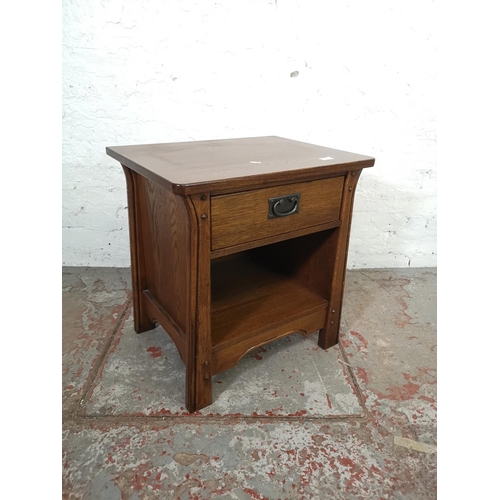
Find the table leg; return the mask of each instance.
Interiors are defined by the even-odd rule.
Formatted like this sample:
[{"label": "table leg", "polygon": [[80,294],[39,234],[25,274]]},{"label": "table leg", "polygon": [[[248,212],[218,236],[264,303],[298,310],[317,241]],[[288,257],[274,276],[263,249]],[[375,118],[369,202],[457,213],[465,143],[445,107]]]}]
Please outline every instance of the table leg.
[{"label": "table leg", "polygon": [[186,200],[190,215],[190,220],[192,231],[191,243],[192,241],[191,274],[197,278],[192,281],[193,293],[197,299],[193,310],[194,320],[187,339],[186,388],[186,405],[189,412],[194,412],[212,404],[212,352],[211,329],[211,282],[210,239],[211,235],[210,224],[210,196],[205,194],[191,196]]},{"label": "table leg", "polygon": [[318,344],[322,349],[327,349],[338,343],[343,296],[351,224],[355,190],[361,171],[352,171],[347,175],[344,185],[341,213],[341,224],[338,229],[338,232],[334,247],[335,257],[331,292],[326,326],[319,333]]},{"label": "table leg", "polygon": [[136,333],[141,333],[153,329],[155,325],[146,314],[145,308],[143,304],[143,300],[142,291],[147,289],[146,280],[143,241],[140,231],[141,224],[140,219],[140,212],[138,198],[139,195],[136,184],[136,173],[122,164],[126,176],[128,207],[129,229],[130,237],[131,265],[133,302],[134,326]]}]

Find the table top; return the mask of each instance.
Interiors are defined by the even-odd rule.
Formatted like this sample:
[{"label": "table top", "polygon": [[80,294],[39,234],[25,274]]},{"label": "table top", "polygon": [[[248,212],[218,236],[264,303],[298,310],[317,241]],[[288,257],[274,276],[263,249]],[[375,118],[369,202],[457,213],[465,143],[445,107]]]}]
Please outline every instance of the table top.
[{"label": "table top", "polygon": [[107,154],[117,160],[122,164],[177,194],[183,195],[213,191],[227,191],[244,187],[257,187],[272,184],[295,182],[328,176],[344,171],[374,166],[375,159],[371,157],[274,136],[263,137],[153,144],[106,147]]}]

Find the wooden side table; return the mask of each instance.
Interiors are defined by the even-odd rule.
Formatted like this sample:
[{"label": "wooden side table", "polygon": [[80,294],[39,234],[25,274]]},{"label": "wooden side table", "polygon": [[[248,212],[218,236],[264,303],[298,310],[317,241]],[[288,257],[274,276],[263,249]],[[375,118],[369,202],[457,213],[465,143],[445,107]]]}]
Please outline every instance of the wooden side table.
[{"label": "wooden side table", "polygon": [[186,407],[191,413],[212,403],[212,376],[235,365],[249,351],[294,332],[309,334],[319,330],[319,346],[325,349],[337,344],[354,194],[361,170],[374,165],[374,158],[276,137],[253,138],[147,145],[108,147],[106,153],[122,164],[127,179],[133,290],[134,325],[137,333],[151,330],[158,322],[173,340],[186,367]]}]

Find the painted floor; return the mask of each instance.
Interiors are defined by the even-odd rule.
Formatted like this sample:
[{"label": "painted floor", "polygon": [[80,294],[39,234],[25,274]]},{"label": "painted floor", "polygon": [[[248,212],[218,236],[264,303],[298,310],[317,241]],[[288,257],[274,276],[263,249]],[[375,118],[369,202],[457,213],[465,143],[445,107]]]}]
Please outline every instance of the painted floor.
[{"label": "painted floor", "polygon": [[130,269],[64,268],[63,273],[63,499],[143,500],[152,499],[436,499],[436,269],[357,270],[347,272],[340,344],[326,351],[317,348],[317,333],[305,338],[297,333],[251,352],[234,368],[213,377],[214,401],[210,407],[189,416],[184,407],[184,367],[171,341],[160,327],[137,336],[132,329]]}]

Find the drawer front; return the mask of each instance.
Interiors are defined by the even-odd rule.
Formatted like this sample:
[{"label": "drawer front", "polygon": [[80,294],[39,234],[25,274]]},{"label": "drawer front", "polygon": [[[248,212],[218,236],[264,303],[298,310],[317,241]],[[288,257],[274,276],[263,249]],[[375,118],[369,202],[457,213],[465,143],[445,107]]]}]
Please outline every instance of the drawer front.
[{"label": "drawer front", "polygon": [[212,197],[211,204],[212,244],[212,251],[268,237],[338,220],[340,214],[344,177],[336,177],[327,179],[299,183]]}]

